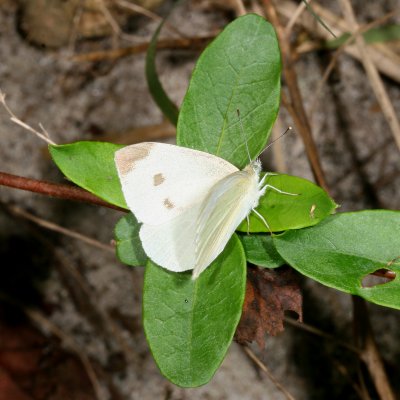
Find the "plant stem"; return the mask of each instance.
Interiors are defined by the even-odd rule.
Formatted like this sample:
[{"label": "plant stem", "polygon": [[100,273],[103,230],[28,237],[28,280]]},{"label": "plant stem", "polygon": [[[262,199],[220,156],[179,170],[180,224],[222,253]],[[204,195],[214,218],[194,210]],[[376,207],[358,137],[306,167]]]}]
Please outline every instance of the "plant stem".
[{"label": "plant stem", "polygon": [[109,203],[101,199],[85,190],[73,186],[33,179],[14,175],[3,172],[0,172],[0,186],[6,186],[14,188],[33,192],[53,197],[77,201],[88,203],[121,211],[127,212],[127,210]]}]

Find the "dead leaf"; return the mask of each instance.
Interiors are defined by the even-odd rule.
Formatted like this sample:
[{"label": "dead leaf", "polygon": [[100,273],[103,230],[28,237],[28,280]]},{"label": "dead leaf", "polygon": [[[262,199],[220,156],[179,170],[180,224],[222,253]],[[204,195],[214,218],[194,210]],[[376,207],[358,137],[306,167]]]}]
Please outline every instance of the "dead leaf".
[{"label": "dead leaf", "polygon": [[96,398],[93,392],[93,388],[85,370],[77,356],[66,351],[60,347],[58,341],[44,336],[27,322],[21,322],[17,324],[10,324],[2,319],[2,308],[0,303],[0,400],[65,400],[69,399],[92,400]]},{"label": "dead leaf", "polygon": [[260,348],[264,349],[265,341],[265,333],[275,336],[284,330],[283,322],[285,311],[292,311],[298,313],[298,320],[302,322],[302,297],[295,274],[292,269],[287,268],[285,269],[281,268],[272,270],[256,268],[248,268],[245,302],[244,300],[243,313],[236,332],[235,339],[240,343],[256,341]]}]

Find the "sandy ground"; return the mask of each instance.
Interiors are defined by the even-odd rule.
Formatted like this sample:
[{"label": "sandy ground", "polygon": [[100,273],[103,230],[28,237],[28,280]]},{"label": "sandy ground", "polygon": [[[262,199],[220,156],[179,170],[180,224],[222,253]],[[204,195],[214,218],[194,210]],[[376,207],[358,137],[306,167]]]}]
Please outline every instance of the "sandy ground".
[{"label": "sandy ground", "polygon": [[[60,274],[57,258],[50,264],[49,277],[42,285],[42,295],[46,303],[54,306],[47,316],[104,367],[109,367],[111,379],[125,399],[285,399],[272,382],[256,369],[237,344],[232,345],[222,366],[209,384],[197,389],[183,390],[168,383],[160,374],[149,352],[140,322],[143,269],[132,270],[117,262],[113,254],[47,231],[41,231],[54,245],[53,251],[71,268],[80,272],[99,310],[112,312],[114,322],[122,325],[123,338],[131,349],[131,359],[120,368],[111,368],[112,362],[121,352],[120,342],[106,335],[109,328],[99,328],[71,296]],[[163,117],[149,95],[144,76],[144,54],[97,66],[70,61],[68,48],[50,50],[36,47],[27,42],[17,30],[17,5],[10,1],[2,1],[0,5],[0,87],[7,94],[8,104],[21,119],[35,126],[40,121],[58,144],[80,140],[102,140],[110,134],[123,132],[136,127],[160,123]],[[400,209],[400,178],[399,153],[362,69],[358,63],[344,55],[326,87],[311,121],[315,138],[333,196],[343,211],[371,208]],[[258,353],[278,380],[298,399],[357,398],[347,378],[331,368],[331,361],[337,357],[343,362],[349,355],[318,337],[309,336],[295,328],[289,327],[277,338],[267,338],[265,351]],[[122,214],[107,209],[47,198],[27,192],[0,187],[1,203],[14,204],[37,215],[106,243],[113,239],[113,226]],[[22,176],[63,182],[64,178],[48,157],[44,143],[10,122],[4,110],[0,108],[0,170]],[[304,320],[344,339],[351,341],[351,302],[348,296],[304,280]],[[370,304],[371,316],[377,339],[392,376],[398,376],[400,349],[399,312]],[[182,99],[196,58],[196,53],[164,52],[158,57],[159,71],[167,92],[179,103]],[[174,12],[170,22],[189,35],[205,34],[224,25],[226,15],[218,11],[205,11],[195,7],[183,6]],[[299,80],[306,108],[311,105],[315,88],[329,60],[326,54],[312,53],[301,57],[298,63]],[[286,138],[282,147],[289,173],[312,179],[301,141],[294,135]],[[11,217],[0,209],[0,235],[6,244],[10,237],[25,238],[29,233],[24,221]],[[365,12],[357,1],[361,21],[375,19],[399,4],[395,1],[378,1]],[[398,115],[400,110],[400,89],[397,83],[386,79],[385,83]],[[157,24],[143,20],[135,33],[147,40]],[[87,44],[77,47],[111,46],[110,39]],[[282,111],[283,124],[291,124],[290,118]],[[269,170],[274,167],[267,154],[266,164]]]}]

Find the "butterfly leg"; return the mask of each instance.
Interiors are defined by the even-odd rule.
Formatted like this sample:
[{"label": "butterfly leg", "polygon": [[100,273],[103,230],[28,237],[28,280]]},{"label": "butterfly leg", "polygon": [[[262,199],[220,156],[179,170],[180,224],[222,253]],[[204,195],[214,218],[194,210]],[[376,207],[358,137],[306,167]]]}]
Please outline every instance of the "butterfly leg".
[{"label": "butterfly leg", "polygon": [[250,224],[249,219],[249,213],[246,217],[247,223],[247,235],[249,235]]},{"label": "butterfly leg", "polygon": [[254,209],[252,209],[252,210],[257,217],[263,222],[270,233],[272,234],[272,230],[271,230],[269,225],[266,220],[259,212]]},{"label": "butterfly leg", "polygon": [[261,190],[264,194],[268,188],[277,192],[281,194],[289,195],[294,196],[300,195],[297,193],[292,193],[283,191],[279,189],[272,185],[268,184],[265,184]]},{"label": "butterfly leg", "polygon": [[274,176],[279,174],[268,172],[266,173],[265,173],[263,177],[260,181],[258,185],[259,187],[263,187],[265,180],[270,176]]}]

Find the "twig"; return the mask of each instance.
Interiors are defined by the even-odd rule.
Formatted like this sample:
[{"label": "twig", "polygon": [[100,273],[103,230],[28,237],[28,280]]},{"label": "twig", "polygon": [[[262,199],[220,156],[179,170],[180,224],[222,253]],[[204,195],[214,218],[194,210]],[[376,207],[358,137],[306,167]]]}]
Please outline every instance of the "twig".
[{"label": "twig", "polygon": [[36,130],[18,118],[12,111],[7,104],[5,100],[6,96],[0,89],[0,104],[2,104],[5,109],[10,116],[11,121],[29,131],[33,133],[41,139],[45,141],[46,143],[55,145],[56,143],[51,140],[48,133],[43,127],[40,123],[39,126],[42,130],[42,132],[40,132]]},{"label": "twig", "polygon": [[[72,56],[70,60],[77,62],[93,62],[105,60],[114,60],[116,59],[146,52],[150,44],[148,41],[134,46],[103,51],[98,51],[85,53]],[[212,35],[210,36],[189,38],[169,39],[162,39],[157,42],[157,49],[176,49],[199,50],[203,49],[216,35]]]},{"label": "twig", "polygon": [[102,135],[102,140],[109,142],[121,144],[130,144],[139,143],[145,141],[158,141],[162,139],[165,139],[174,137],[176,133],[176,128],[167,120],[166,120],[158,124],[144,126],[132,128],[125,131],[119,132],[109,132]]},{"label": "twig", "polygon": [[[368,52],[374,63],[380,72],[388,76],[392,79],[400,83],[399,57],[382,44],[376,44],[368,47]],[[314,10],[331,26],[334,33],[338,36],[351,30],[346,22],[338,16],[315,2],[313,5]],[[330,34],[324,29],[316,23],[314,18],[307,13],[303,13],[297,22],[306,29],[313,35],[326,40],[331,39]],[[280,0],[277,4],[277,9],[280,15],[289,20],[296,10],[297,4],[292,1],[286,0]],[[357,60],[361,59],[360,55],[355,46],[347,46],[344,51]],[[385,47],[385,51],[381,50]]]},{"label": "twig", "polygon": [[263,371],[277,388],[285,395],[286,399],[291,400],[295,400],[295,399],[282,384],[279,383],[276,379],[271,373],[267,367],[255,354],[248,346],[244,345],[241,346],[241,347],[250,359]]},{"label": "twig", "polygon": [[360,399],[365,400],[371,400],[371,399],[368,393],[365,389],[364,387],[360,387],[351,375],[348,370],[347,366],[343,364],[336,360],[333,360],[333,363],[336,367],[339,373],[343,375],[348,381],[355,391],[359,397]]},{"label": "twig", "polygon": [[105,3],[104,0],[96,0],[97,3],[100,9],[110,26],[114,33],[115,37],[118,37],[132,42],[133,41],[141,39],[141,37],[136,35],[128,34],[125,33],[121,28],[118,23],[115,19]]},{"label": "twig", "polygon": [[304,143],[307,155],[315,178],[318,184],[328,192],[328,188],[318,155],[317,148],[312,136],[311,127],[305,111],[300,91],[298,86],[296,72],[295,72],[293,59],[291,54],[289,41],[285,34],[278,17],[274,6],[271,0],[263,0],[264,9],[269,19],[275,27],[279,40],[282,56],[283,71],[290,96],[290,101],[286,100],[284,104],[288,107],[288,110],[292,117],[296,127],[301,136]]},{"label": "twig", "polygon": [[75,44],[78,37],[79,31],[79,25],[81,21],[83,13],[83,10],[84,6],[82,1],[80,1],[75,10],[74,16],[73,16],[71,32],[69,37],[68,44],[68,48],[70,53],[74,53]]},{"label": "twig", "polygon": [[[287,24],[285,28],[285,34],[288,38],[291,33],[293,27],[298,19],[304,11],[306,9],[306,5],[304,2],[300,2],[296,9],[296,10],[291,17]],[[309,3],[310,4],[312,0],[309,0],[308,4]]]},{"label": "twig", "polygon": [[368,315],[368,310],[364,300],[355,296],[352,296],[353,303],[354,325],[356,344],[361,350],[361,358],[364,362],[368,370],[379,396],[383,400],[395,400],[395,396],[388,380],[382,359],[378,350],[374,339],[371,324]]},{"label": "twig", "polygon": [[235,10],[235,12],[237,16],[242,16],[246,14],[246,9],[244,5],[243,0],[231,0],[233,6]]},{"label": "twig", "polygon": [[303,322],[299,322],[296,320],[289,317],[284,317],[285,322],[297,328],[318,336],[322,337],[331,341],[331,342],[341,346],[357,354],[360,354],[360,350],[356,347],[338,339],[332,335],[329,334],[315,327],[310,325]]},{"label": "twig", "polygon": [[101,400],[107,400],[108,396],[104,392],[100,384],[94,369],[90,360],[84,349],[77,344],[72,337],[63,332],[58,326],[53,323],[42,313],[40,311],[27,308],[21,304],[10,298],[6,295],[0,293],[0,298],[10,304],[16,307],[26,314],[40,329],[43,332],[49,332],[61,340],[64,346],[70,349],[80,360],[86,371],[95,393],[96,399]]},{"label": "twig", "polygon": [[114,252],[114,248],[112,245],[104,243],[77,232],[71,230],[63,227],[51,222],[38,217],[16,206],[6,206],[9,210],[9,211],[17,216],[27,219],[42,227],[62,234],[73,238],[86,243],[90,245],[107,251]]},{"label": "twig", "polygon": [[338,60],[340,55],[345,51],[346,47],[352,44],[356,38],[356,34],[361,34],[374,27],[379,25],[383,23],[395,15],[397,11],[393,11],[388,13],[382,17],[375,20],[368,24],[359,27],[356,32],[350,35],[345,41],[335,52],[328,66],[325,70],[323,75],[316,88],[314,98],[309,109],[310,120],[314,112],[317,104],[320,100],[320,95],[323,87],[334,68]]},{"label": "twig", "polygon": [[[163,19],[163,18],[151,11],[146,8],[134,3],[124,0],[113,0],[116,5],[129,10],[145,16],[156,22],[160,23]],[[186,35],[181,32],[167,21],[166,20],[163,26],[180,37],[186,37]]]},{"label": "twig", "polygon": [[277,140],[272,148],[271,147],[273,158],[274,166],[278,172],[282,173],[288,173],[288,169],[284,155],[283,146],[283,141],[277,139],[282,133],[284,131],[281,118],[280,119],[279,115],[272,129],[272,139],[273,141]]},{"label": "twig", "polygon": [[[356,45],[359,51],[363,65],[371,84],[376,97],[393,135],[399,149],[400,151],[400,124],[395,111],[384,86],[381,78],[367,51],[365,42],[363,36],[357,33],[355,40]],[[352,7],[349,0],[340,0],[339,2],[346,19],[354,32],[358,29],[358,24]]]},{"label": "twig", "polygon": [[127,212],[127,210],[111,204],[84,190],[77,187],[28,178],[23,177],[1,172],[0,173],[0,186],[6,186],[22,190],[34,192],[40,194],[58,198],[88,203],[121,211]]}]

